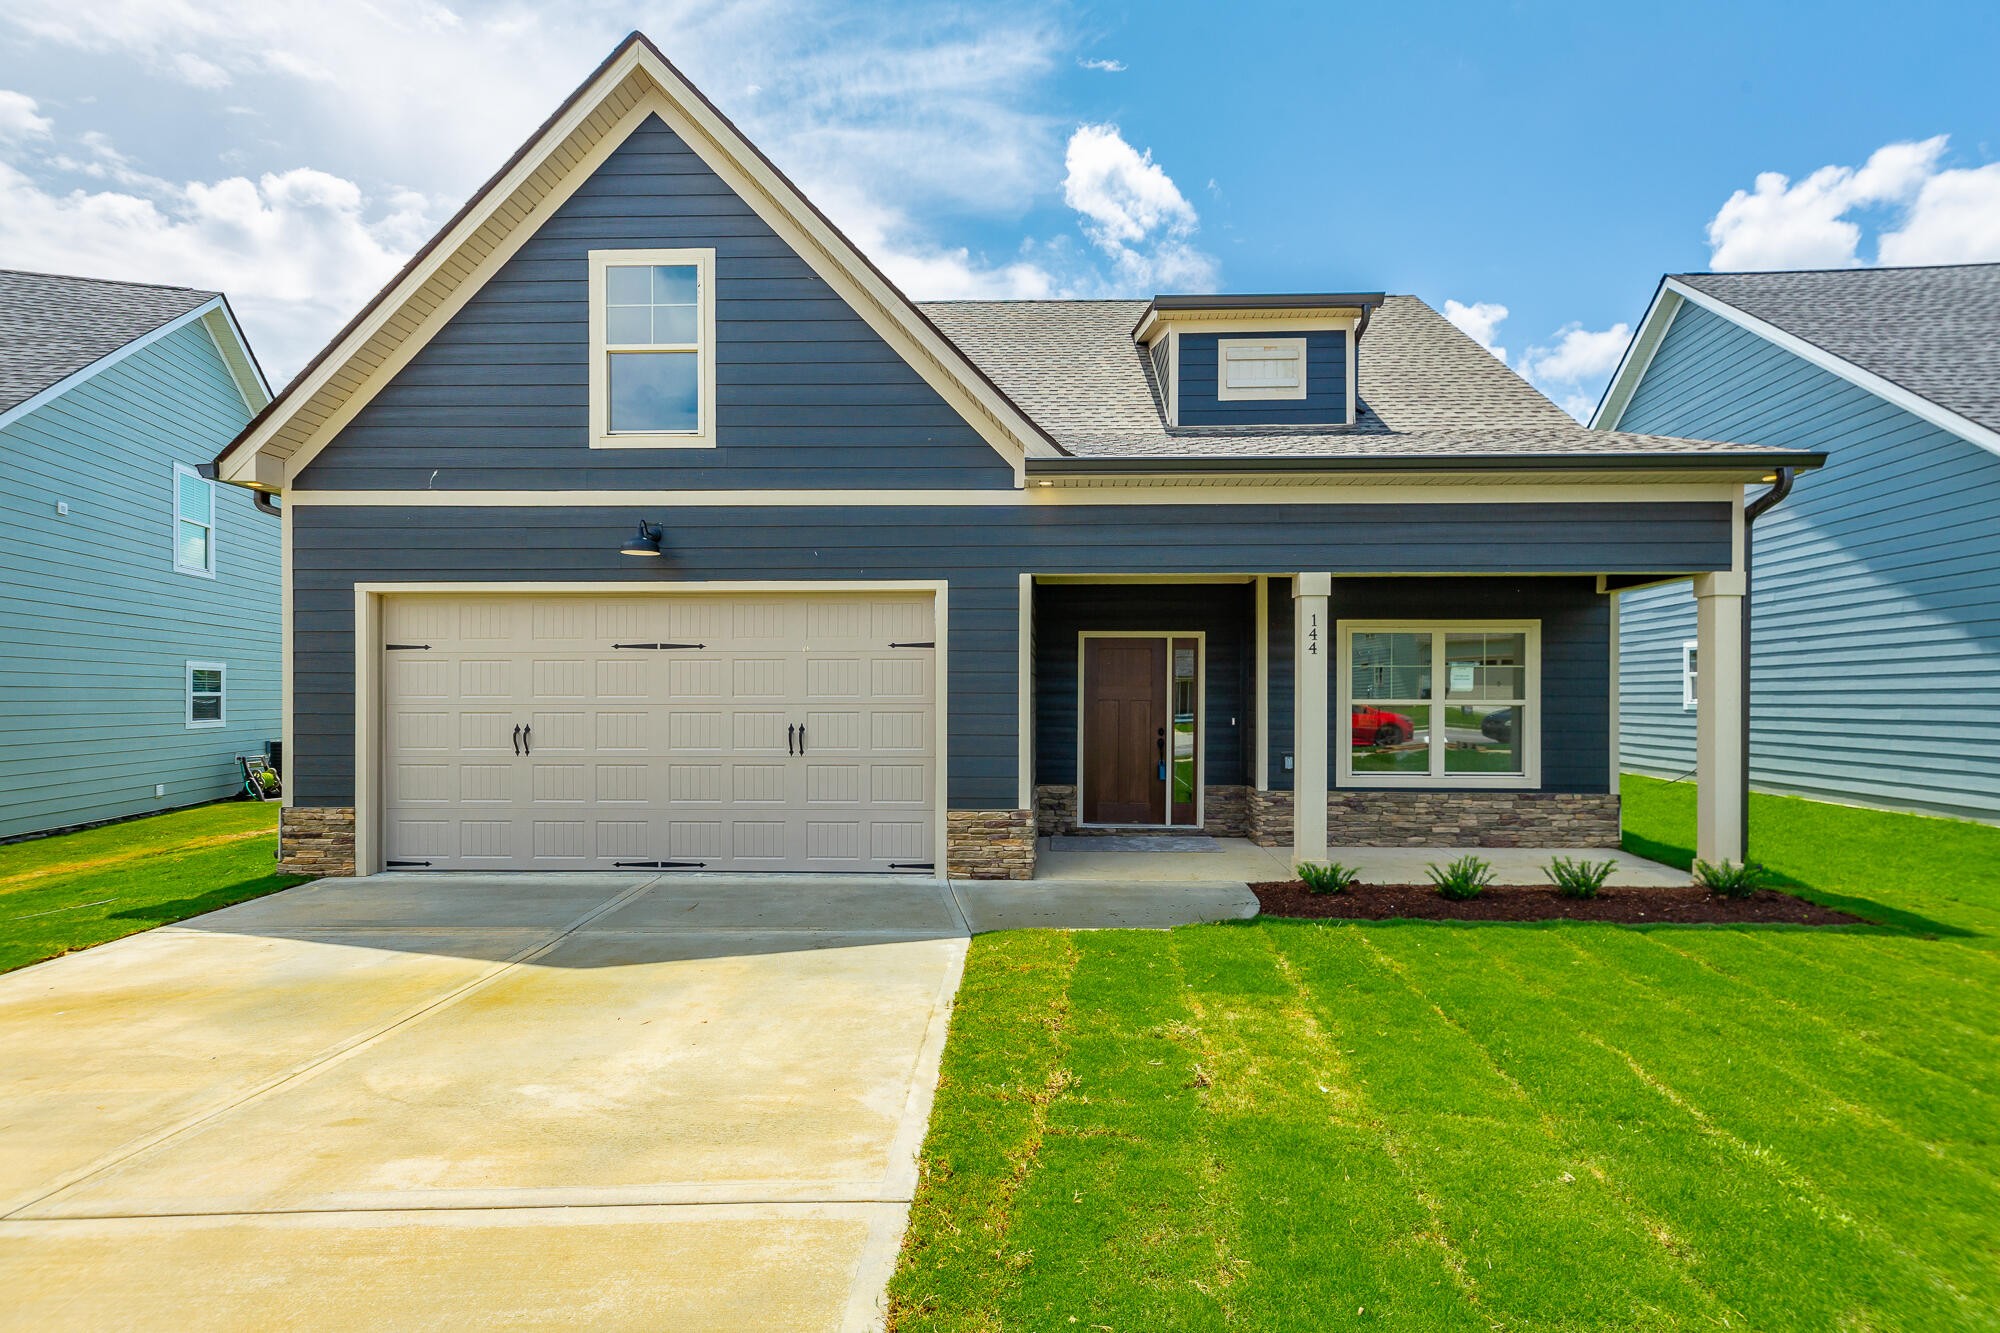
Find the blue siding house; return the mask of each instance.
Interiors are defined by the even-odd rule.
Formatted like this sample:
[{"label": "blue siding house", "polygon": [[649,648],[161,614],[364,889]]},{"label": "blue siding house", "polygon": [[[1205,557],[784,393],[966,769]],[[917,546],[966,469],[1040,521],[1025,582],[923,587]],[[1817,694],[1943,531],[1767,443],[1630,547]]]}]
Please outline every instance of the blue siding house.
[{"label": "blue siding house", "polygon": [[[1620,835],[1613,725],[1613,589],[1692,576],[1715,605],[1739,606],[1742,493],[1774,468],[1812,468],[1814,451],[1586,430],[1416,297],[1378,292],[1156,294],[1124,300],[910,302],[641,35],[611,56],[379,295],[215,460],[221,480],[286,498],[288,781],[280,858],[299,871],[634,869],[1032,877],[1042,836],[1207,830],[1323,859],[1334,845],[1615,847]],[[1740,857],[1732,730],[1710,728],[1701,854]],[[1710,615],[1702,634],[1726,658],[1736,622]],[[1729,717],[1741,691],[1722,674],[1708,716]]]},{"label": "blue siding house", "polygon": [[9,683],[0,704],[0,839],[210,801],[241,788],[234,755],[258,752],[280,734],[279,522],[250,493],[209,480],[211,457],[269,400],[267,387],[221,295],[194,289],[0,271],[0,649]]},{"label": "blue siding house", "polygon": [[[2000,346],[1991,325],[2000,301],[2000,264],[1916,268],[1668,276],[1592,424],[1604,429],[1664,433],[1825,452],[1828,461],[1753,529],[1752,785],[1829,800],[2000,820]],[[1695,648],[1695,604],[1684,583],[1623,594],[1620,643],[1620,760],[1630,770],[1673,778],[1694,768],[1698,710],[1688,686],[1705,666]]]}]

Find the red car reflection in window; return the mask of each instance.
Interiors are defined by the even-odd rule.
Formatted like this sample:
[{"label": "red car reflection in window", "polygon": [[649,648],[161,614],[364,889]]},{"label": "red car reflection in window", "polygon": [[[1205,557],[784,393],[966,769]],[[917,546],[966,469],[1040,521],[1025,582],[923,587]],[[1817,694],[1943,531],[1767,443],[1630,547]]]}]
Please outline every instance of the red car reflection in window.
[{"label": "red car reflection in window", "polygon": [[1413,722],[1405,715],[1354,704],[1351,719],[1351,746],[1356,747],[1387,746],[1403,744],[1411,740],[1414,734]]}]

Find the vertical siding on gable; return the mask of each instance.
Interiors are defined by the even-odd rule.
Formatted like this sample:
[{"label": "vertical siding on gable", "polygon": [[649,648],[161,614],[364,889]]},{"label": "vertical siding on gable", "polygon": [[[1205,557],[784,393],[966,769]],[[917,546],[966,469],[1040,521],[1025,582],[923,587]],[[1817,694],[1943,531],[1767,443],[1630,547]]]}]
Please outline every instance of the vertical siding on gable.
[{"label": "vertical siding on gable", "polygon": [[[2000,819],[2000,457],[1942,430],[1690,303],[1682,307],[1620,422],[1622,429],[1827,451],[1828,465],[1801,477],[1792,496],[1755,526],[1752,782],[1759,787],[1830,799]],[[1624,594],[1621,641],[1621,763],[1638,771],[1676,777],[1693,767],[1694,714],[1681,709],[1680,644],[1695,637],[1693,600],[1685,584]]]},{"label": "vertical siding on gable", "polygon": [[[314,489],[575,489],[631,487],[914,488],[1011,487],[1013,470],[909,365],[656,116],[640,125],[306,469],[301,484]],[[716,436],[714,449],[589,449],[588,444],[588,252],[593,249],[712,248],[716,251]]]},{"label": "vertical siding on gable", "polygon": [[[228,795],[239,785],[232,756],[279,737],[279,557],[277,520],[256,510],[248,491],[217,487],[216,579],[177,573],[173,562],[174,463],[204,463],[246,423],[249,414],[208,334],[196,323],[163,338],[0,430],[0,658],[8,684],[0,712],[0,838],[195,803]],[[191,659],[227,663],[227,727],[192,730],[185,725],[185,663]]]},{"label": "vertical siding on gable", "polygon": [[[1267,334],[1245,335],[1189,334],[1179,335],[1179,425],[1189,426],[1264,424],[1277,425],[1319,425],[1344,423],[1347,410],[1346,361],[1346,333],[1339,331],[1287,332],[1275,329]],[[1231,337],[1267,339],[1304,337],[1307,344],[1307,397],[1297,400],[1221,400],[1218,396],[1218,342]]]}]

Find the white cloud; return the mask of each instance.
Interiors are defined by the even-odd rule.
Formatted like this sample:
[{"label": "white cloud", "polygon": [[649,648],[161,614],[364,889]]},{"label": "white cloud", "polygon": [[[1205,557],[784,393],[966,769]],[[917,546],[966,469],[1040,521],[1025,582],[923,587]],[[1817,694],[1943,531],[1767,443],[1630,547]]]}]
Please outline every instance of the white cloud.
[{"label": "white cloud", "polygon": [[1532,346],[1521,357],[1517,368],[1525,377],[1538,384],[1572,385],[1609,375],[1616,367],[1630,341],[1631,331],[1627,323],[1619,322],[1605,330],[1593,331],[1585,329],[1577,322],[1560,328],[1553,346]]},{"label": "white cloud", "polygon": [[1064,201],[1081,215],[1084,233],[1116,266],[1118,275],[1133,290],[1201,287],[1215,282],[1215,260],[1194,247],[1191,239],[1198,228],[1198,214],[1167,174],[1147,153],[1131,148],[1116,125],[1086,123],[1072,132],[1065,155]]},{"label": "white cloud", "polygon": [[169,67],[180,80],[193,87],[210,90],[227,87],[232,81],[229,73],[219,66],[191,52],[177,52],[168,60]]},{"label": "white cloud", "polygon": [[38,113],[38,104],[35,99],[19,92],[0,89],[0,141],[46,138],[52,129],[52,121]]},{"label": "white cloud", "polygon": [[1753,191],[1738,190],[1722,205],[1708,226],[1712,268],[1721,270],[1849,267],[1859,264],[1860,224],[1846,215],[1858,209],[1906,204],[1919,197],[1927,181],[1935,177],[1948,137],[1940,135],[1923,141],[1893,143],[1876,150],[1860,169],[1829,164],[1796,183],[1777,171],[1758,174]]},{"label": "white cloud", "polygon": [[1506,349],[1497,344],[1498,327],[1509,315],[1508,307],[1494,302],[1476,302],[1469,305],[1448,298],[1444,303],[1442,312],[1447,320],[1504,363],[1507,359]]},{"label": "white cloud", "polygon": [[1089,70],[1111,73],[1123,72],[1129,67],[1123,62],[1115,59],[1105,58],[1093,58],[1089,59],[1079,58],[1077,62],[1080,67]]},{"label": "white cloud", "polygon": [[303,362],[323,338],[382,284],[428,228],[420,198],[400,194],[373,208],[353,182],[309,169],[145,189],[51,192],[5,162],[0,164],[0,253],[24,268],[224,289],[255,331],[253,338],[270,372],[281,379]]},{"label": "white cloud", "polygon": [[1898,229],[1882,234],[1877,244],[1880,264],[1934,264],[2000,261],[2000,163],[1977,168],[1941,171],[1924,182]]}]

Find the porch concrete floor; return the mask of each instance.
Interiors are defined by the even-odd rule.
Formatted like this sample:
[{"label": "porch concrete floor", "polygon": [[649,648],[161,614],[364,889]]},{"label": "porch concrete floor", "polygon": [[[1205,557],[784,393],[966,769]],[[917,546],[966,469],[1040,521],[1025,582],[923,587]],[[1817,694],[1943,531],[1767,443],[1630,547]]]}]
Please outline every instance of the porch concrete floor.
[{"label": "porch concrete floor", "polygon": [[[1034,885],[1069,884],[1191,886],[1293,879],[1292,849],[1288,847],[1265,848],[1243,839],[1218,838],[1219,851],[1181,852],[1087,851],[1067,847],[1056,851],[1045,837],[1040,843]],[[1614,848],[1423,848],[1333,847],[1327,858],[1358,868],[1364,883],[1427,883],[1426,867],[1473,854],[1493,865],[1495,884],[1546,884],[1543,869],[1554,856],[1594,861],[1612,860],[1617,866],[1607,883],[1625,887],[1676,887],[1691,882],[1687,872]]]}]

